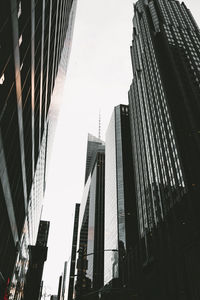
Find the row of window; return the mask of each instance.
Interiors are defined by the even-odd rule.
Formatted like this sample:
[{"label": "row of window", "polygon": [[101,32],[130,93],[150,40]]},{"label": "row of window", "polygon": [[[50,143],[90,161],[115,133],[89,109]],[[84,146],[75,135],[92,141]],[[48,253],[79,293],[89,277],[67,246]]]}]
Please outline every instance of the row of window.
[{"label": "row of window", "polygon": [[[148,21],[144,13],[136,29],[141,36],[141,40],[138,36],[134,36],[132,49],[133,65],[134,72],[139,62],[141,72],[138,76],[136,71],[130,95],[130,104],[132,101],[132,116],[134,132],[134,149],[136,172],[136,183],[139,219],[140,225],[140,231],[141,235],[145,233],[146,228],[151,228],[164,217],[165,212],[173,203],[170,204],[170,201],[178,201],[175,199],[170,199],[162,192],[167,189],[171,190],[171,194],[174,189],[178,191],[178,195],[184,188],[184,182],[174,136],[164,92],[150,34]],[[157,193],[154,192],[154,187],[157,187]]]}]

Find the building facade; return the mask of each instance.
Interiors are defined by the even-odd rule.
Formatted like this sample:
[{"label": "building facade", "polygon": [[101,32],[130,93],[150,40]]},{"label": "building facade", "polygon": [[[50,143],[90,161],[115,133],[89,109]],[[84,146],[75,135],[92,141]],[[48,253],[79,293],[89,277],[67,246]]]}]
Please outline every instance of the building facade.
[{"label": "building facade", "polygon": [[76,276],[77,278],[75,286],[75,299],[82,299],[82,296],[91,293],[95,293],[99,288],[103,286],[104,250],[104,185],[105,177],[104,179],[105,167],[105,147],[103,142],[99,139],[91,135],[88,135],[88,143],[86,161],[86,175],[85,179],[86,181],[82,200],[80,208],[78,238],[77,272]]},{"label": "building facade", "polygon": [[[0,111],[0,163],[1,167],[0,174],[0,235],[1,239],[0,248],[0,299],[10,292],[10,299],[16,297],[20,298],[23,293],[24,280],[27,269],[29,257],[28,245],[35,245],[37,236],[41,212],[42,201],[45,185],[46,157],[48,126],[49,117],[48,113],[59,65],[61,60],[63,47],[70,52],[70,38],[68,34],[72,32],[71,19],[74,14],[76,1],[58,0],[54,1],[50,0],[29,1],[23,0],[10,0],[0,2],[0,51],[1,55],[0,70],[0,96],[1,100]],[[64,46],[67,39],[68,47]]]},{"label": "building facade", "polygon": [[132,288],[135,280],[134,275],[133,257],[138,238],[136,202],[135,194],[133,165],[131,139],[129,117],[129,109],[127,105],[120,105],[115,107],[106,135],[105,166],[105,236],[104,255],[105,259],[104,276],[104,284],[116,287]]},{"label": "building facade", "polygon": [[91,282],[91,289],[95,291],[96,290],[103,286],[104,255],[104,195],[105,173],[105,153],[104,146],[101,146],[101,150],[99,147],[91,176],[90,195],[89,214],[88,227],[87,250],[87,276]]},{"label": "building facade", "polygon": [[184,3],[174,0],[160,0],[154,1],[138,0],[134,7],[135,14],[133,20],[133,40],[131,50],[131,54],[133,70],[133,80],[129,93],[130,114],[136,188],[139,232],[140,272],[140,293],[144,299],[198,299],[200,292],[199,285],[200,259],[199,255],[200,245],[199,217],[200,213],[199,197],[200,193],[200,136],[199,132],[200,124],[200,108],[199,104],[200,88],[200,38],[199,29],[194,19]]}]

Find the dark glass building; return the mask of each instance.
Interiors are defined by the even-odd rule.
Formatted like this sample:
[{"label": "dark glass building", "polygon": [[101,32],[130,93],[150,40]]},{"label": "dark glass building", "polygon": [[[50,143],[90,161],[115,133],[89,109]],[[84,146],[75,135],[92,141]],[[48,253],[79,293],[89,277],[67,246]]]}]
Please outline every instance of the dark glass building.
[{"label": "dark glass building", "polygon": [[80,204],[76,204],[75,209],[74,223],[73,232],[72,243],[71,260],[69,278],[68,296],[68,300],[72,300],[73,299],[74,287],[75,272],[76,262],[77,243],[78,227],[79,218],[79,214]]},{"label": "dark glass building", "polygon": [[91,289],[96,290],[103,286],[104,258],[104,195],[105,173],[105,153],[104,146],[101,146],[97,152],[95,161],[93,169],[91,175],[90,194],[88,227],[87,248],[87,262],[88,260],[87,269],[87,276],[91,281]]},{"label": "dark glass building", "polygon": [[77,276],[75,287],[75,299],[80,299],[84,295],[92,292],[93,293],[103,286],[104,253],[104,185],[105,177],[104,179],[105,167],[105,147],[103,141],[90,135],[88,137],[88,144],[86,162],[86,181],[82,200],[80,208],[79,222],[78,239]]},{"label": "dark glass building", "polygon": [[132,152],[131,141],[129,117],[129,108],[125,105],[120,105],[115,107],[106,135],[106,144],[105,157],[106,155],[105,168],[105,238],[104,255],[105,259],[104,274],[104,284],[109,284],[114,287],[128,287],[133,288],[134,278],[132,257],[134,256],[134,251],[138,238],[135,191],[134,186],[134,178]]},{"label": "dark glass building", "polygon": [[5,293],[11,293],[13,298],[21,299],[25,275],[29,258],[28,245],[35,245],[41,213],[41,208],[45,185],[46,155],[49,116],[52,90],[56,87],[55,81],[60,63],[64,54],[62,50],[69,53],[65,57],[66,62],[70,51],[72,26],[76,4],[76,1],[56,0],[9,0],[0,2],[0,53],[1,57],[0,66],[0,166],[0,260],[0,300]]},{"label": "dark glass building", "polygon": [[48,251],[47,244],[48,236],[49,232],[49,228],[50,222],[46,221],[40,221],[36,245],[34,246],[29,246],[29,263],[28,272],[27,270],[23,299],[26,300],[33,300],[40,299],[41,293],[41,286],[42,278],[44,263],[46,261],[47,257],[47,249]]},{"label": "dark glass building", "polygon": [[140,244],[140,293],[144,299],[188,299],[197,300],[200,296],[200,254],[200,206],[199,202],[200,194],[200,74],[200,38],[199,29],[194,19],[184,3],[174,0],[138,0],[134,7],[135,14],[133,20],[133,40],[131,50],[133,73],[133,81],[129,93],[130,114],[136,189]]}]

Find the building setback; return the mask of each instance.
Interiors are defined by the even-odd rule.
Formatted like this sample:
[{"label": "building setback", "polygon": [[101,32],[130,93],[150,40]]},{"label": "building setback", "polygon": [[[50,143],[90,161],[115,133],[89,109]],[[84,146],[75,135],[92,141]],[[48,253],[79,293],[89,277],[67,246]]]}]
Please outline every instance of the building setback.
[{"label": "building setback", "polygon": [[133,80],[129,93],[131,128],[134,162],[140,245],[140,275],[140,293],[144,299],[180,299],[195,300],[200,297],[200,258],[199,254],[200,246],[200,207],[199,203],[200,191],[200,108],[200,36],[197,24],[185,4],[175,0],[154,0],[150,1],[140,0],[134,5],[133,36],[131,52],[133,71]]},{"label": "building setback", "polygon": [[[106,133],[105,160],[105,236],[104,255],[105,259],[104,276],[104,284],[113,287],[121,287],[134,289],[135,282],[135,278],[133,262],[134,251],[138,240],[137,219],[136,203],[134,183],[134,178],[132,152],[129,116],[129,109],[127,105],[120,105],[115,108]],[[110,291],[110,296],[111,298],[112,291]]]},{"label": "building setback", "polygon": [[0,249],[0,300],[7,293],[11,293],[12,297],[21,298],[23,290],[25,276],[29,258],[28,245],[35,245],[41,213],[41,208],[45,185],[46,156],[48,127],[48,113],[51,101],[51,96],[62,55],[62,50],[65,45],[66,35],[68,39],[68,46],[65,51],[70,51],[69,32],[71,35],[76,1],[56,0],[29,0],[10,0],[0,2],[0,52],[1,56],[0,67],[0,166],[0,234],[1,238]]}]

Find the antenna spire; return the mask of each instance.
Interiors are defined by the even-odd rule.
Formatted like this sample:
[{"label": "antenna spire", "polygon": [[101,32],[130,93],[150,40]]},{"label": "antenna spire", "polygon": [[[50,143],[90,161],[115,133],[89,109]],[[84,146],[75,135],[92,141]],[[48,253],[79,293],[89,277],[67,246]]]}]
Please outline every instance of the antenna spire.
[{"label": "antenna spire", "polygon": [[98,138],[101,139],[101,110],[99,110],[99,129],[98,127],[99,131],[98,134]]}]

